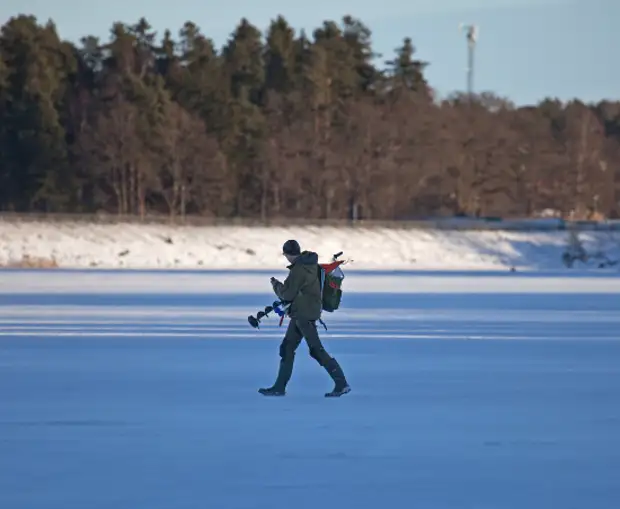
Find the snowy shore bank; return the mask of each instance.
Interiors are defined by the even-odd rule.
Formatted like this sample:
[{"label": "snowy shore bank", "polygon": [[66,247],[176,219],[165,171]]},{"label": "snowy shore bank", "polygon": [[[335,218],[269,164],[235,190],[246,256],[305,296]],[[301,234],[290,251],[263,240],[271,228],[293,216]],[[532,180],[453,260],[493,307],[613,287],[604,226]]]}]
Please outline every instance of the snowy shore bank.
[{"label": "snowy shore bank", "polygon": [[[138,224],[94,224],[74,222],[1,221],[0,226],[0,266],[24,266],[24,260],[45,260],[52,266],[67,268],[197,269],[273,269],[282,267],[281,246],[286,239],[297,238],[304,248],[317,251],[324,261],[337,251],[344,251],[345,257],[354,260],[352,267],[358,270],[373,269],[402,270],[511,270],[568,270],[562,259],[570,243],[568,231],[521,232],[499,230],[485,231],[439,230],[414,228],[274,227],[224,226],[177,226]],[[620,259],[620,232],[581,232],[579,238],[587,253],[592,257],[586,265],[578,264],[575,268],[593,268]]]}]

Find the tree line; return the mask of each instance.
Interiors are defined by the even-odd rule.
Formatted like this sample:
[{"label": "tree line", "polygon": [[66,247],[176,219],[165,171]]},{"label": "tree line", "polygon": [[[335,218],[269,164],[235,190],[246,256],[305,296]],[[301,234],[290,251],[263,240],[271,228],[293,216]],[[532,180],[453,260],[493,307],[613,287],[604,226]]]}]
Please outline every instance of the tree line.
[{"label": "tree line", "polygon": [[41,212],[195,215],[226,218],[399,219],[439,215],[530,216],[550,208],[566,217],[618,216],[620,201],[620,101],[585,104],[577,99],[566,104],[550,97],[534,106],[519,107],[491,93],[473,94],[455,93],[443,99],[436,96],[424,73],[430,63],[419,59],[409,37],[379,66],[369,27],[349,15],[339,22],[326,21],[310,35],[295,31],[282,16],[272,21],[265,33],[243,18],[220,50],[193,22],[186,22],[175,36],[168,30],[159,38],[145,18],[134,24],[114,23],[108,42],[88,35],[77,45],[61,39],[52,21],[41,24],[32,16],[20,15],[7,20],[0,32],[0,211]]}]

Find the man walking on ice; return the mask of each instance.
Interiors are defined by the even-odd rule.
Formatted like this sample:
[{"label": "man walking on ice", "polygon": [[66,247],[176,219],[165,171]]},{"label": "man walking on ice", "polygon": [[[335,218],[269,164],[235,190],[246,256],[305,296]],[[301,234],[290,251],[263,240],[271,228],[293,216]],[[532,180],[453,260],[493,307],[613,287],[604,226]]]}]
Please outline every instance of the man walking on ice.
[{"label": "man walking on ice", "polygon": [[321,317],[322,301],[320,274],[317,254],[310,251],[301,251],[299,244],[296,240],[288,240],[283,246],[283,254],[289,262],[289,274],[283,283],[272,277],[271,282],[275,293],[281,301],[291,303],[288,312],[290,320],[287,330],[280,346],[279,353],[281,357],[277,379],[272,387],[259,389],[260,393],[267,396],[284,396],[286,387],[292,375],[295,353],[303,338],[305,338],[310,354],[330,375],[335,384],[334,390],[324,395],[328,397],[338,397],[351,391],[350,387],[338,362],[326,352],[319,337],[316,323]]}]

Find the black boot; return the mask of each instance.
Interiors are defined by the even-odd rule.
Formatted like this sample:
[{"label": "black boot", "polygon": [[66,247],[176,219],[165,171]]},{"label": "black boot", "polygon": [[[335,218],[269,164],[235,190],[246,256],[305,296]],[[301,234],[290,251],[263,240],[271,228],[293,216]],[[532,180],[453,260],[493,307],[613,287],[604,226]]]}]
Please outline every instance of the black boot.
[{"label": "black boot", "polygon": [[266,396],[285,396],[285,390],[281,390],[277,388],[274,386],[275,387],[265,388],[259,388],[258,392]]},{"label": "black boot", "polygon": [[350,392],[351,389],[347,381],[342,369],[336,359],[332,358],[327,364],[326,369],[331,377],[334,381],[335,385],[334,389],[330,392],[325,394],[325,397],[339,397]]},{"label": "black boot", "polygon": [[294,355],[287,359],[281,359],[277,379],[273,386],[269,388],[260,388],[258,392],[266,396],[285,396],[285,389],[291,377],[293,368]]}]

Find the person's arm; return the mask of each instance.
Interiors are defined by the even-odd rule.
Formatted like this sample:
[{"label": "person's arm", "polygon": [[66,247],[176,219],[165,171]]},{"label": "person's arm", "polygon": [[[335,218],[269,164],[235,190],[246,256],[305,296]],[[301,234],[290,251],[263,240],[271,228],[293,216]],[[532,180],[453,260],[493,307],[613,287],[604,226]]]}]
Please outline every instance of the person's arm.
[{"label": "person's arm", "polygon": [[272,279],[272,283],[274,291],[281,300],[287,302],[291,302],[296,297],[300,290],[303,282],[302,273],[296,271],[293,268],[283,283],[273,278]]}]

